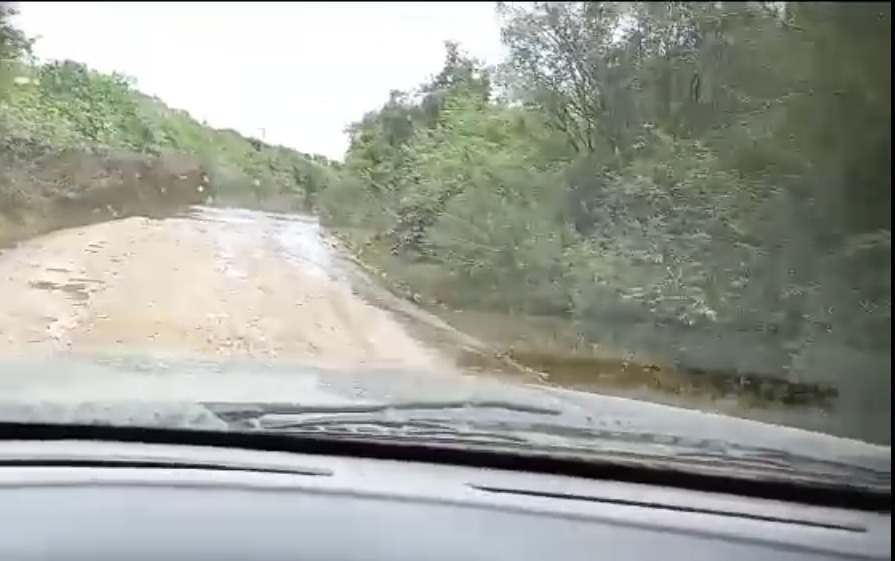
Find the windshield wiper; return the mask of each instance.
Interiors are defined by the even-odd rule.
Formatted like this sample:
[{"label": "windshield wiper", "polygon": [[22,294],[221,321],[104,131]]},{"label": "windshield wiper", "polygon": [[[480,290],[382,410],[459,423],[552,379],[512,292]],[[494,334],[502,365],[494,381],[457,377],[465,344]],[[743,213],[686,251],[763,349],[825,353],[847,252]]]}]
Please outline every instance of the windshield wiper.
[{"label": "windshield wiper", "polygon": [[[428,400],[381,404],[305,405],[285,403],[202,403],[206,407],[236,430],[253,430],[300,435],[314,435],[330,437],[362,437],[393,441],[411,441],[429,444],[461,443],[466,444],[480,443],[493,445],[502,444],[520,447],[532,447],[533,441],[523,434],[502,430],[495,430],[481,420],[487,418],[513,419],[511,426],[521,427],[529,425],[530,419],[561,416],[561,411],[544,407],[499,400],[454,400],[434,401]],[[469,418],[478,414],[478,419]]]},{"label": "windshield wiper", "polygon": [[217,402],[205,402],[201,404],[226,422],[270,418],[279,415],[298,416],[305,415],[380,414],[407,412],[413,413],[438,412],[475,409],[476,410],[499,410],[511,413],[554,416],[560,415],[561,411],[543,407],[498,400],[446,400],[444,401],[411,401],[382,404],[306,405],[276,402],[272,403],[257,402],[249,403]]},{"label": "windshield wiper", "polygon": [[297,434],[354,437],[374,437],[378,439],[397,440],[411,440],[428,443],[471,443],[530,445],[531,441],[525,437],[485,430],[478,430],[470,426],[459,427],[450,423],[421,420],[386,421],[382,420],[370,421],[343,419],[325,419],[294,421],[272,419],[264,422],[263,429],[282,433]]},{"label": "windshield wiper", "polygon": [[310,406],[276,403],[209,403],[203,404],[236,429],[305,436],[413,443],[433,446],[446,444],[477,445],[519,454],[553,455],[588,459],[684,466],[688,469],[705,469],[795,480],[824,481],[833,485],[846,484],[888,489],[891,484],[891,472],[855,464],[851,462],[801,455],[793,451],[744,446],[734,443],[648,432],[604,429],[585,424],[554,422],[546,420],[563,414],[559,411],[540,407],[501,401],[426,401],[389,404],[372,404],[325,406]]}]

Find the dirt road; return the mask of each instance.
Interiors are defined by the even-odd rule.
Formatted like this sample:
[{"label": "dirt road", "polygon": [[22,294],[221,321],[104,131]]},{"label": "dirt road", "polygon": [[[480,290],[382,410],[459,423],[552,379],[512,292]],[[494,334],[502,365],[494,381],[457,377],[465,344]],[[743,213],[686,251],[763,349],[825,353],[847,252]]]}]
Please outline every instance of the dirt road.
[{"label": "dirt road", "polygon": [[189,215],[165,220],[134,218],[58,232],[26,242],[0,254],[0,357],[92,353],[98,351],[130,349],[209,356],[239,356],[300,360],[325,366],[390,366],[433,371],[451,368],[450,360],[413,338],[392,315],[354,295],[340,268],[337,255],[314,219],[236,210],[197,209]]},{"label": "dirt road", "polygon": [[[90,405],[97,400],[158,401],[186,400],[269,401],[296,399],[319,404],[348,400],[488,399],[525,402],[527,392],[549,406],[561,397],[545,386],[537,392],[514,382],[540,380],[539,376],[504,360],[489,359],[489,347],[384,290],[373,276],[362,273],[328,238],[313,218],[246,211],[201,208],[181,217],[158,220],[133,218],[56,232],[0,251],[0,401],[16,402],[28,409],[38,403],[59,401]],[[563,395],[560,401],[597,400],[584,408],[599,411],[611,421],[639,417],[650,426],[665,426],[683,410],[599,395]],[[846,425],[857,415],[839,416],[810,411],[741,411],[730,406],[730,413],[847,436],[867,433],[866,427]],[[646,393],[628,396],[649,401],[664,401],[663,396]],[[499,384],[503,367],[514,384]],[[883,405],[870,409],[885,414],[891,409]],[[697,416],[693,428],[708,422]],[[713,407],[701,401],[694,408]]]}]

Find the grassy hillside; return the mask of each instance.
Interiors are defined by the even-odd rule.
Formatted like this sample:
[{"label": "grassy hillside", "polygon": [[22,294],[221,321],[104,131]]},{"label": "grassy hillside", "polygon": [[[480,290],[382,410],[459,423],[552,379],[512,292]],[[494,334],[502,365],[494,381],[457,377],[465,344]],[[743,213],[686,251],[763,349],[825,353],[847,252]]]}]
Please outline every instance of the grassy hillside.
[{"label": "grassy hillside", "polygon": [[188,113],[168,107],[161,100],[144,95],[125,76],[102,74],[74,61],[36,64],[30,61],[28,41],[9,24],[7,17],[2,16],[2,61],[0,65],[0,240],[65,225],[140,212],[166,212],[184,204],[200,202],[286,209],[308,208],[315,193],[330,183],[334,165],[322,157],[312,156],[243,136],[233,130],[217,130],[196,121]]}]

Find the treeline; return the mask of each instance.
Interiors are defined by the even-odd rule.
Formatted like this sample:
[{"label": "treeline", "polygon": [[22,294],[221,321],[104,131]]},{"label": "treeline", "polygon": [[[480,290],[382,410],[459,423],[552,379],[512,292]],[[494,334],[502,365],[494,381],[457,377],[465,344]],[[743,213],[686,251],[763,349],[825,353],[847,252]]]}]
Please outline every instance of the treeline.
[{"label": "treeline", "polygon": [[343,181],[320,194],[321,213],[369,259],[425,297],[454,307],[567,317],[583,336],[626,352],[656,357],[678,365],[832,382],[853,387],[856,401],[889,394],[890,316],[890,4],[873,3],[660,2],[499,3],[503,41],[510,55],[505,65],[489,68],[449,43],[442,71],[413,92],[393,92],[386,103],[353,126]]},{"label": "treeline", "polygon": [[0,213],[8,219],[28,217],[28,210],[53,197],[75,198],[96,186],[71,181],[73,164],[84,179],[107,179],[111,168],[135,166],[135,158],[159,177],[179,177],[186,169],[203,178],[201,201],[292,209],[306,208],[313,193],[322,188],[333,174],[333,163],[319,156],[312,156],[243,136],[233,130],[216,130],[193,119],[188,113],[167,107],[161,100],[143,95],[126,76],[97,72],[74,60],[38,64],[31,55],[32,42],[11,24],[12,4],[0,4],[0,147],[3,167],[0,171]]}]

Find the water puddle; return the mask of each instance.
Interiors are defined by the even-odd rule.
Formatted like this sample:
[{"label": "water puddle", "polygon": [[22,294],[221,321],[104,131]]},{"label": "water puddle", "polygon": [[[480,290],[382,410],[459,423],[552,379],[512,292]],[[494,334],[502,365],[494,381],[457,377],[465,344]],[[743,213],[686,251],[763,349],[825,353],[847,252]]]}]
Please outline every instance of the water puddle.
[{"label": "water puddle", "polygon": [[193,207],[173,219],[197,221],[211,234],[215,241],[217,256],[222,271],[231,276],[244,276],[235,258],[238,253],[250,250],[262,240],[272,241],[282,259],[305,272],[325,277],[344,289],[346,296],[353,295],[376,307],[385,310],[418,340],[428,347],[451,359],[466,371],[487,372],[492,375],[506,373],[511,375],[532,374],[530,370],[505,358],[492,356],[485,344],[456,330],[447,323],[413,303],[398,297],[382,286],[380,282],[338,249],[338,243],[326,231],[315,216],[228,208]]},{"label": "water puddle", "polygon": [[281,213],[233,208],[193,207],[175,218],[197,221],[209,229],[215,240],[219,258],[226,273],[237,276],[244,274],[237,269],[233,261],[236,253],[258,241],[259,236],[273,238],[283,259],[292,264],[322,275],[334,281],[347,283],[348,279],[332,242],[326,235],[317,218],[309,215]]}]

